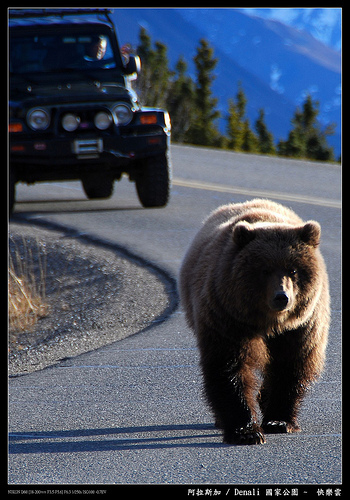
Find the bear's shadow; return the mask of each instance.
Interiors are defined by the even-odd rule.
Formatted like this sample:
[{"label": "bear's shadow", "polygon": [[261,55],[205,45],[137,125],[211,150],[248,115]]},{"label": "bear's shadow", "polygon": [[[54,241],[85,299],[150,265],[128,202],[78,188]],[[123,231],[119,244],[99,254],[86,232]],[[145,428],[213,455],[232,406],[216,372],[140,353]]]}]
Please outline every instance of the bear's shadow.
[{"label": "bear's shadow", "polygon": [[[11,454],[83,452],[117,450],[154,449],[175,448],[190,448],[197,447],[204,448],[223,447],[221,432],[215,428],[214,424],[185,424],[183,425],[152,425],[148,426],[66,430],[35,432],[14,432],[9,434],[9,453]],[[115,437],[111,439],[75,439],[80,438],[99,436],[114,436],[122,434],[129,435],[139,434],[150,433],[150,437]],[[215,431],[209,433],[204,431]]]}]

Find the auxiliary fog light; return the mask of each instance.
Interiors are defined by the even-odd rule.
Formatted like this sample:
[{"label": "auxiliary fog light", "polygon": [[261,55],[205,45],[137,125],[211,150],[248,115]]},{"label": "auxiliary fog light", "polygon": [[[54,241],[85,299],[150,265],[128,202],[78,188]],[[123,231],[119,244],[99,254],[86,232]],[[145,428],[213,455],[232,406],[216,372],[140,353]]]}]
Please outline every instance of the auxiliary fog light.
[{"label": "auxiliary fog light", "polygon": [[80,119],[78,116],[71,113],[65,114],[62,120],[62,125],[63,129],[69,132],[75,131],[78,127],[80,123]]},{"label": "auxiliary fog light", "polygon": [[94,118],[94,123],[96,127],[100,130],[106,130],[111,124],[113,120],[111,115],[105,111],[101,111],[96,114]]}]

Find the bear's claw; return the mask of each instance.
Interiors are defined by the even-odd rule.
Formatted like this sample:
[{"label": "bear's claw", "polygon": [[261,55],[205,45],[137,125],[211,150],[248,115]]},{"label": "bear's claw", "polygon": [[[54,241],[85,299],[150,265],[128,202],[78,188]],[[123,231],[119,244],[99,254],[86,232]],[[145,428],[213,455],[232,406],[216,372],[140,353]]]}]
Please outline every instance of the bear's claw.
[{"label": "bear's claw", "polygon": [[260,428],[244,427],[246,428],[235,429],[234,431],[224,432],[224,437],[223,441],[225,444],[242,445],[265,444],[266,442],[264,435]]},{"label": "bear's claw", "polygon": [[299,432],[300,430],[299,426],[297,424],[293,424],[285,421],[274,420],[276,421],[269,421],[265,423],[262,424],[263,430],[267,433],[273,434],[280,433],[290,433]]}]

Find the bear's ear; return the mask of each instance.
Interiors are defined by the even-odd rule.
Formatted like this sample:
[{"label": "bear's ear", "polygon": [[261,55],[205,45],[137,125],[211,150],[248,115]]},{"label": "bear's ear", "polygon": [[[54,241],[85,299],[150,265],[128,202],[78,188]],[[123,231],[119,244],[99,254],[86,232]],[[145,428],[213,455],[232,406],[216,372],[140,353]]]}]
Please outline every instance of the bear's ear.
[{"label": "bear's ear", "polygon": [[242,248],[251,241],[255,238],[256,234],[254,230],[249,223],[245,221],[241,221],[236,224],[233,229],[233,240],[237,245],[240,248]]},{"label": "bear's ear", "polygon": [[321,228],[319,223],[315,221],[307,221],[304,226],[299,229],[299,238],[305,243],[311,246],[315,247],[319,245],[321,233]]}]

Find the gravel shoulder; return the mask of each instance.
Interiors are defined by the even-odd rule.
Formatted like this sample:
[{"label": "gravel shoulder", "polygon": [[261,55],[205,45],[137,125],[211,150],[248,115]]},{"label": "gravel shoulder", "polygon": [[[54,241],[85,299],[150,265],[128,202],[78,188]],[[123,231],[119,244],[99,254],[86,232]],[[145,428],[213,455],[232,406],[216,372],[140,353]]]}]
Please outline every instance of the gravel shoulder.
[{"label": "gravel shoulder", "polygon": [[64,230],[58,231],[15,222],[9,225],[9,255],[18,260],[15,254],[19,255],[39,281],[44,275],[45,287],[45,301],[48,306],[48,314],[38,320],[34,328],[25,332],[9,332],[9,375],[13,376],[25,374],[48,367],[60,361],[101,347],[142,331],[153,323],[162,321],[173,308],[176,301],[173,282],[146,262],[134,261],[117,249],[78,236]]}]

